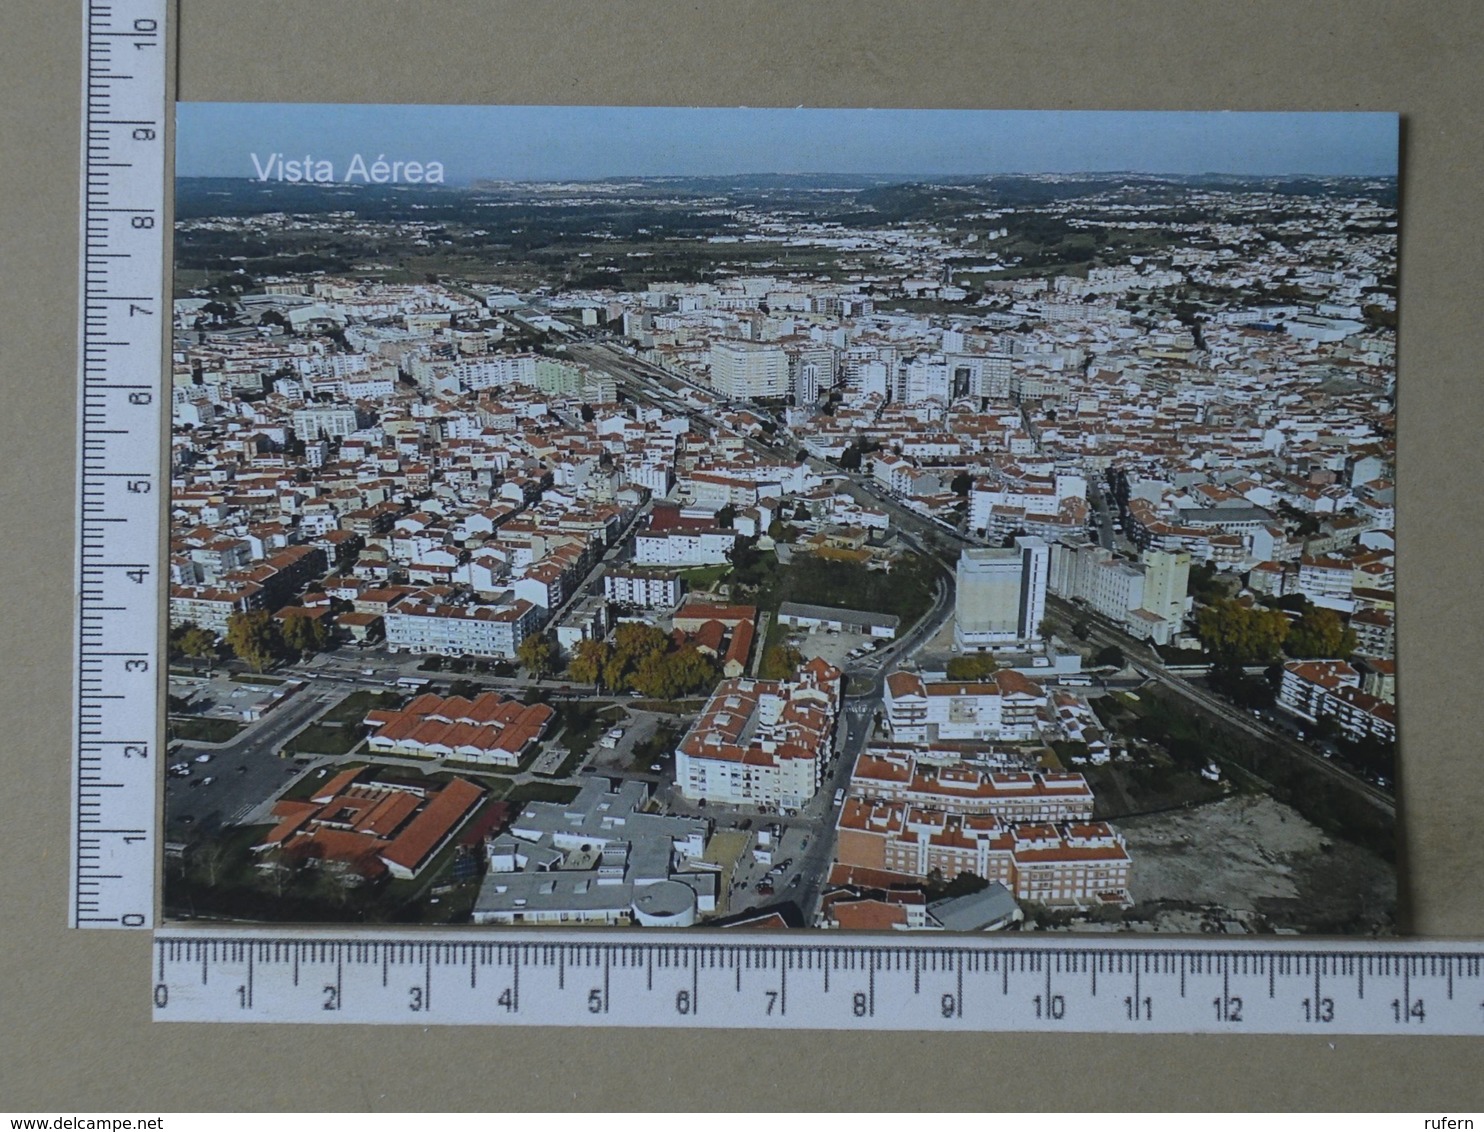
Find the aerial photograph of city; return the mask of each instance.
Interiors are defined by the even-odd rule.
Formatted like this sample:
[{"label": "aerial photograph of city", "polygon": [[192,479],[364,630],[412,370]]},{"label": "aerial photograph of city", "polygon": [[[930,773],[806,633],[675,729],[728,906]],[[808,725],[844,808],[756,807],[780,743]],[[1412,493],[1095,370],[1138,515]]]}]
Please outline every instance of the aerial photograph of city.
[{"label": "aerial photograph of city", "polygon": [[363,106],[185,103],[178,107],[173,245],[164,911],[174,921],[888,931],[1386,935],[1396,932],[1395,467],[1399,122],[1390,114]]}]

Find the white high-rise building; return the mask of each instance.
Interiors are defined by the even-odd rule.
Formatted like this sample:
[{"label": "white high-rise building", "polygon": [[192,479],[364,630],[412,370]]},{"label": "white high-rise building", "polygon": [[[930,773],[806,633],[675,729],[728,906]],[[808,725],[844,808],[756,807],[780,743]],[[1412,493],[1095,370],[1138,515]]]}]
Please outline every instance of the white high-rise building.
[{"label": "white high-rise building", "polygon": [[1145,575],[1142,607],[1169,622],[1178,630],[1184,617],[1191,559],[1189,553],[1152,550],[1144,554]]},{"label": "white high-rise building", "polygon": [[730,339],[714,342],[710,352],[712,385],[723,397],[738,399],[785,397],[789,392],[789,368],[787,354],[781,346]]},{"label": "white high-rise building", "polygon": [[962,551],[956,574],[955,643],[962,650],[980,650],[1001,646],[1027,643],[1039,637],[1039,626],[1044,618],[1051,549],[1043,538],[1020,535],[1012,548],[967,548]]},{"label": "white high-rise building", "polygon": [[821,394],[833,388],[835,377],[834,351],[829,346],[802,348],[790,360],[791,384],[795,406],[804,407],[813,406]]}]

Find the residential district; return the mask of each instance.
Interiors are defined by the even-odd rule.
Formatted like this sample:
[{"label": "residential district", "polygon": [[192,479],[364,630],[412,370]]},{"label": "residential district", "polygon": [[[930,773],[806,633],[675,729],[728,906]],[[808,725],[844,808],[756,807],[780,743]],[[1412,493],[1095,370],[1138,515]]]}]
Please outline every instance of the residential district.
[{"label": "residential district", "polygon": [[[166,907],[176,917],[913,930],[1384,930],[1394,803],[1394,213],[1369,182],[1295,195],[1251,185],[1182,187],[1178,221],[1153,218],[1142,194],[1104,186],[1023,207],[847,226],[751,199],[692,241],[712,267],[704,280],[502,286],[469,269],[404,279],[375,261],[337,272],[276,269],[234,286],[208,282],[176,299],[172,385]],[[437,245],[437,226],[361,221],[337,199],[334,213],[249,213],[181,220],[179,240],[203,230],[247,243],[286,228]],[[1317,914],[1283,845],[1305,829],[1317,858],[1367,860],[1383,891],[1361,912]],[[1014,234],[1049,217],[1109,254],[1035,266]],[[733,254],[757,242],[821,255],[819,267]],[[1376,888],[1339,867],[1315,884]],[[1155,227],[1162,239],[1110,253]],[[584,188],[532,188],[572,201]]]}]

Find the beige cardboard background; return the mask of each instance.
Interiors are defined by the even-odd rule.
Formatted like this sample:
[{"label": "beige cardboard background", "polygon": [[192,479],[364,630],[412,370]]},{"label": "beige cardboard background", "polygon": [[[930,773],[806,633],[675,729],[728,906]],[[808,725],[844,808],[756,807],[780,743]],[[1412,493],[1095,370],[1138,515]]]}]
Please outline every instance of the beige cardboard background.
[{"label": "beige cardboard background", "polygon": [[[179,92],[182,99],[1047,108],[1372,109],[1404,113],[1400,494],[1405,849],[1413,927],[1420,935],[1484,937],[1479,681],[1480,390],[1481,14],[1475,3],[1289,2],[792,3],[558,2],[540,4],[441,0],[180,0]],[[0,300],[0,576],[4,579],[0,666],[0,1110],[694,1108],[1481,1108],[1478,1040],[1281,1038],[674,1033],[156,1026],[147,1021],[147,936],[67,932],[65,924],[72,620],[77,154],[81,0],[7,0],[0,14],[0,193],[5,269]]]}]

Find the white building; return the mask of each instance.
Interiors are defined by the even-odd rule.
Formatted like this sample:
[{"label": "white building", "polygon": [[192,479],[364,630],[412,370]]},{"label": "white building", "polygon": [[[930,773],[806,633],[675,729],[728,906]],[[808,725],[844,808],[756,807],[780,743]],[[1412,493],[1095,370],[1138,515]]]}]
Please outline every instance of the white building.
[{"label": "white building", "polygon": [[894,741],[908,743],[928,743],[943,740],[988,740],[1025,741],[1038,736],[1040,717],[1048,702],[1042,685],[1010,669],[1002,669],[979,681],[926,681],[916,674],[898,670],[887,677],[885,699],[886,719]]},{"label": "white building", "polygon": [[702,859],[709,836],[708,821],[644,813],[649,786],[633,779],[615,785],[602,777],[589,777],[572,803],[528,802],[507,833],[486,844],[488,869],[471,915],[475,924],[528,925],[587,924],[686,927],[716,908],[717,873]]},{"label": "white building", "polygon": [[649,609],[670,609],[678,605],[685,591],[685,582],[675,574],[632,569],[612,570],[604,574],[604,595],[607,600],[615,603]]},{"label": "white building", "polygon": [[719,564],[727,561],[737,538],[735,531],[719,529],[711,530],[661,531],[645,531],[636,536],[635,561],[642,566],[689,566]]},{"label": "white building", "polygon": [[713,343],[710,350],[711,380],[714,389],[723,397],[734,399],[785,397],[789,392],[789,366],[787,354],[782,347],[772,344],[728,339]]},{"label": "white building", "polygon": [[355,432],[358,427],[356,411],[351,407],[319,406],[297,410],[293,413],[293,428],[299,439],[307,441],[317,440],[323,437],[342,438]]},{"label": "white building", "polygon": [[1039,638],[1044,612],[1050,565],[1050,548],[1044,539],[1034,536],[1019,536],[1013,548],[964,548],[956,572],[955,643],[962,650],[982,650],[1004,645],[1022,644]]},{"label": "white building", "polygon": [[407,651],[456,656],[488,656],[513,659],[521,642],[541,625],[541,610],[527,601],[517,599],[505,605],[436,605],[414,602],[405,602],[387,610],[384,616],[387,648],[392,652]]},{"label": "white building", "polygon": [[723,681],[677,748],[675,775],[677,789],[686,799],[791,810],[802,808],[816,794],[833,741],[841,701],[842,673],[817,657],[801,667],[794,681],[768,681],[738,678]]}]

